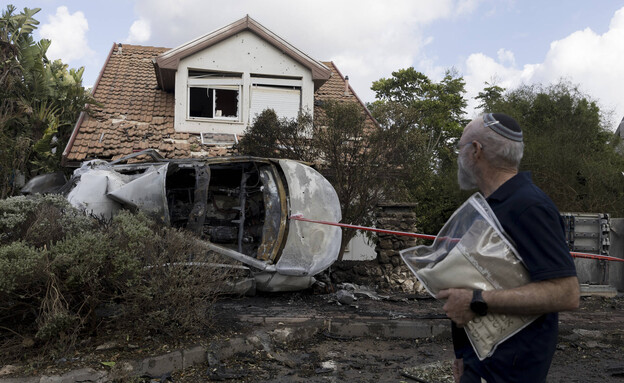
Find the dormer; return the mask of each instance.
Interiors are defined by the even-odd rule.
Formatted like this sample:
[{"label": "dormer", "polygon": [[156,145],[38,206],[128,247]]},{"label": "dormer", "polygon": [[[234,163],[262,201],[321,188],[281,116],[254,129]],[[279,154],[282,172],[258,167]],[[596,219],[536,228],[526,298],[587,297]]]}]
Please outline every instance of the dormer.
[{"label": "dormer", "polygon": [[153,61],[159,88],[175,94],[175,109],[174,126],[176,132],[242,134],[248,125],[252,124],[256,115],[268,108],[273,108],[280,117],[295,118],[300,111],[314,113],[314,91],[330,78],[331,69],[297,49],[251,18],[246,17],[225,27],[170,50],[156,57]]}]

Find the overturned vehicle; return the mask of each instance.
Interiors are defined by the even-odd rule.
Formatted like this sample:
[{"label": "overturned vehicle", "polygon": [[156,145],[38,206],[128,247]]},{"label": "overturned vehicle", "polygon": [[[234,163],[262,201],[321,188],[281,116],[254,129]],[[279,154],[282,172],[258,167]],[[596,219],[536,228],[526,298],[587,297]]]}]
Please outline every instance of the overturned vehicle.
[{"label": "overturned vehicle", "polygon": [[[251,271],[256,289],[262,291],[287,291],[308,288],[315,282],[314,276],[327,268],[337,259],[341,240],[340,229],[332,226],[318,225],[287,219],[291,214],[301,214],[307,218],[337,222],[341,219],[340,205],[335,191],[329,182],[318,172],[305,164],[291,160],[250,157],[223,157],[204,159],[173,160],[163,159],[154,151],[148,150],[111,162],[96,160],[85,162],[63,188],[70,203],[90,214],[108,219],[121,209],[126,208],[143,211],[155,217],[164,224],[193,231],[206,248],[244,263]],[[149,162],[127,163],[132,157],[151,156]],[[26,185],[27,190],[35,190],[36,186]]]}]

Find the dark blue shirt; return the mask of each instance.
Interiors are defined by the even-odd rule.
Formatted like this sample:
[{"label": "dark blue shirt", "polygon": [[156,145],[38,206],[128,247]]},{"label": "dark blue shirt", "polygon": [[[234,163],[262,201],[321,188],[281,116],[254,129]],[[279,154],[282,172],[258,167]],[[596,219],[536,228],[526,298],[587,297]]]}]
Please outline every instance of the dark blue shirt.
[{"label": "dark blue shirt", "polygon": [[[559,211],[547,195],[532,182],[530,173],[524,172],[516,175],[497,189],[487,200],[506,233],[513,241],[519,254],[526,266],[533,282],[556,278],[576,276],[575,266],[565,240],[565,230]],[[527,327],[500,345],[492,356],[479,363],[471,347],[466,347],[465,331],[454,328],[454,340],[457,356],[462,357],[489,382],[544,382],[556,347],[558,332],[558,313],[550,313],[541,316]]]}]

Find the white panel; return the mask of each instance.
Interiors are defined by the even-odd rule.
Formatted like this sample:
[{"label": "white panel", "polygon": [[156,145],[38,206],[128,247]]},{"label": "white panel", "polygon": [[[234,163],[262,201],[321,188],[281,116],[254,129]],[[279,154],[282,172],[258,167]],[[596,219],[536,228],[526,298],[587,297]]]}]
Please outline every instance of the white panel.
[{"label": "white panel", "polygon": [[270,108],[274,110],[279,118],[283,117],[291,119],[298,117],[301,106],[301,94],[299,89],[291,89],[271,87],[253,86],[251,93],[251,103],[249,115],[250,124],[263,110]]}]

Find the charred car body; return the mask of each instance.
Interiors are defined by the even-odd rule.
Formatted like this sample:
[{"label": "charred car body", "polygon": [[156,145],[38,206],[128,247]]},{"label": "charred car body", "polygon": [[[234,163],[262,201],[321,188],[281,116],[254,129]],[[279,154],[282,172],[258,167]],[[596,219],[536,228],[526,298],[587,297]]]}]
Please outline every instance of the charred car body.
[{"label": "charred car body", "polygon": [[[125,208],[141,210],[155,217],[164,224],[191,230],[202,239],[206,248],[243,262],[253,270],[256,288],[262,291],[285,291],[306,288],[315,282],[313,276],[329,267],[337,259],[341,240],[340,228],[330,226],[318,225],[287,219],[292,214],[301,214],[312,219],[338,222],[341,218],[339,202],[335,191],[329,182],[318,172],[305,164],[291,160],[250,157],[222,157],[199,160],[165,160],[154,151],[148,150],[111,162],[96,160],[83,163],[65,187],[66,197],[71,204],[91,214],[109,219],[119,210]],[[126,163],[128,159],[142,155],[152,156],[150,162]]]}]

